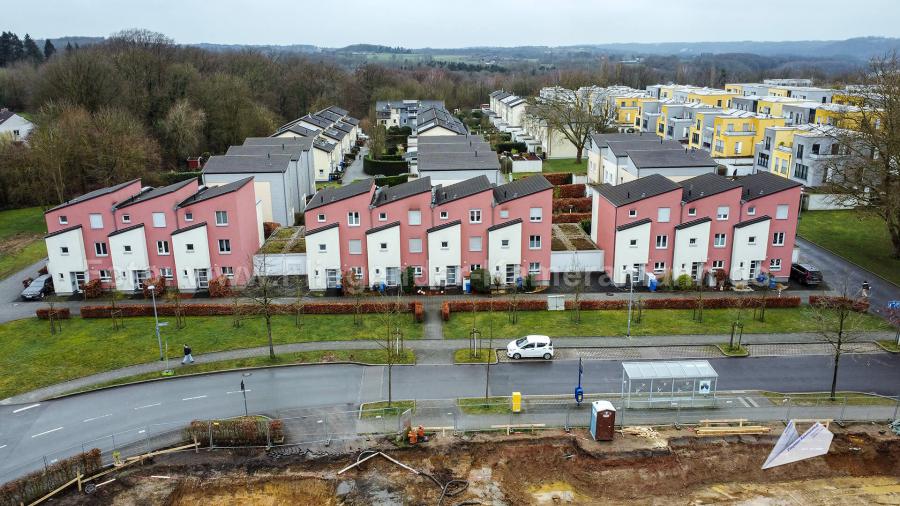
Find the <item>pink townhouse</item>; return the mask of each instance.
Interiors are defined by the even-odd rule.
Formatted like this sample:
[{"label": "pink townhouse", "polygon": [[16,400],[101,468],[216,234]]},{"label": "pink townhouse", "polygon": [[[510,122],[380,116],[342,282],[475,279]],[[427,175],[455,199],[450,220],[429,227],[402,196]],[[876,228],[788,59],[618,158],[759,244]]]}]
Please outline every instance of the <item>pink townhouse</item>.
[{"label": "pink townhouse", "polygon": [[[83,283],[92,279],[99,279],[103,288],[128,292],[141,290],[149,278],[160,275],[169,284],[188,291],[205,289],[214,276],[224,274],[232,278],[235,270],[250,273],[252,269],[252,257],[260,245],[262,232],[251,178],[212,188],[199,187],[193,179],[158,188],[141,187],[138,180],[89,193],[48,211],[46,218],[50,232],[45,239],[48,249],[48,268],[54,277],[56,293],[66,294],[78,291]],[[229,237],[223,244],[216,234],[206,234],[206,223],[216,223],[217,218],[222,226],[221,233]],[[231,261],[221,262],[215,246],[224,245]],[[69,228],[60,227],[73,219],[79,223]],[[219,264],[228,265],[228,269],[212,270]],[[195,215],[198,226],[189,225]]]},{"label": "pink townhouse", "polygon": [[[677,278],[681,273],[689,272],[696,280],[698,271],[723,270],[730,273],[732,237],[734,226],[741,221],[741,185],[733,179],[713,174],[704,174],[680,182],[683,189],[681,216],[681,223],[687,224],[699,220],[705,220],[691,227],[683,227],[684,233],[690,232],[692,238],[696,238],[697,255],[689,258],[690,262],[678,261],[673,267],[673,275]],[[699,266],[694,266],[693,262],[700,262]]]},{"label": "pink townhouse", "polygon": [[[498,225],[513,219],[521,220],[520,245],[521,255],[519,261],[521,267],[518,276],[523,278],[530,274],[538,284],[548,284],[550,280],[552,225],[552,211],[553,185],[541,175],[537,175],[520,179],[494,188],[494,223]],[[494,250],[499,247],[501,256],[505,251],[502,244],[497,245],[490,241],[490,254],[493,258],[499,255]],[[503,261],[498,259],[497,263],[491,262],[496,274],[497,264]]]},{"label": "pink townhouse", "polygon": [[[370,251],[370,275],[377,269],[378,275],[374,283],[387,282],[387,270],[399,266],[401,279],[405,276],[407,267],[412,267],[415,285],[428,285],[428,279],[425,271],[428,266],[427,231],[433,225],[433,216],[431,207],[432,197],[431,181],[428,176],[390,187],[379,187],[375,192],[370,206],[371,222],[378,230],[370,231],[367,238],[378,248]],[[391,242],[394,235],[398,235],[399,257],[390,245],[383,252],[381,246],[385,241]],[[391,281],[394,282],[394,271],[391,269]],[[398,230],[385,226],[395,224]]]},{"label": "pink townhouse", "polygon": [[[788,279],[793,258],[801,202],[802,184],[767,172],[758,172],[738,179],[742,187],[740,218],[741,223],[747,224],[756,220],[759,224],[752,226],[756,247],[763,246],[764,256],[747,259],[748,262],[757,261],[755,265],[748,264],[748,279],[754,279],[761,269],[780,281]],[[746,232],[747,239],[749,243],[751,232]]]},{"label": "pink townhouse", "polygon": [[605,253],[607,271],[615,284],[625,284],[630,273],[635,273],[634,283],[644,282],[647,272],[652,272],[659,277],[672,267],[676,228],[680,223],[680,212],[682,189],[678,184],[661,175],[653,174],[630,182],[617,185],[602,184],[594,186],[592,210],[592,238]]},{"label": "pink townhouse", "polygon": [[[432,228],[428,230],[429,286],[457,285],[462,284],[462,279],[478,268],[489,269],[489,229],[495,225],[493,218],[493,186],[485,175],[448,185],[438,185],[434,188]],[[495,268],[500,269],[499,263]]]}]

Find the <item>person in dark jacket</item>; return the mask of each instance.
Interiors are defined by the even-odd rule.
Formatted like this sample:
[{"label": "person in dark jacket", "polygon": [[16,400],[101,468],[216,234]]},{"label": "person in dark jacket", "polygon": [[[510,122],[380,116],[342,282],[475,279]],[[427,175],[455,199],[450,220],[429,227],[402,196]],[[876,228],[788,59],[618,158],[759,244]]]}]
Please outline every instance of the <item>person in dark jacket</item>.
[{"label": "person in dark jacket", "polygon": [[184,356],[182,362],[182,364],[189,363],[194,363],[194,360],[192,356],[192,350],[187,344],[183,344],[183,352]]}]

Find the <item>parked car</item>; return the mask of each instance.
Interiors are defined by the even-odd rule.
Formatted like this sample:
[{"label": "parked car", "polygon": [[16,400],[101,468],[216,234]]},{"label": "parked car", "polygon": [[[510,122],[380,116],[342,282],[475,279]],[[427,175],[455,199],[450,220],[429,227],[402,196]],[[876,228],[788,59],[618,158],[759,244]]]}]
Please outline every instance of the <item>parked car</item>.
[{"label": "parked car", "polygon": [[542,335],[528,335],[524,337],[510,342],[507,347],[507,357],[517,360],[523,358],[541,358],[548,360],[552,359],[554,355],[554,351],[552,342],[548,336]]},{"label": "parked car", "polygon": [[33,280],[21,293],[22,298],[26,300],[38,300],[42,299],[47,295],[53,293],[53,283],[52,276],[48,274],[44,274]]},{"label": "parked car", "polygon": [[821,271],[816,267],[810,264],[793,263],[791,269],[790,278],[805,286],[816,286],[820,284],[823,279]]}]

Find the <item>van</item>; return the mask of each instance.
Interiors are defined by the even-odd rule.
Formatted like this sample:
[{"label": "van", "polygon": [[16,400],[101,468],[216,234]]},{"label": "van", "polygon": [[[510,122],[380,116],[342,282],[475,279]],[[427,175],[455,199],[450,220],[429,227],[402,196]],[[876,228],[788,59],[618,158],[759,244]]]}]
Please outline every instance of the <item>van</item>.
[{"label": "van", "polygon": [[548,336],[542,335],[528,335],[524,337],[510,342],[507,347],[507,356],[515,360],[523,358],[541,358],[548,360],[552,359],[554,355],[554,351],[552,342]]}]

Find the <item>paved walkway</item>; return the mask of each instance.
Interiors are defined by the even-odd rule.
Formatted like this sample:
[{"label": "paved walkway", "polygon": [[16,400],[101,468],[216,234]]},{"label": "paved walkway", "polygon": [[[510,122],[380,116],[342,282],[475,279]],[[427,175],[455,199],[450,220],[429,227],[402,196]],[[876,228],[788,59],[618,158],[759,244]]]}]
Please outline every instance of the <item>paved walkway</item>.
[{"label": "paved walkway", "polygon": [[346,168],[342,178],[342,185],[349,185],[354,181],[360,179],[364,179],[368,177],[363,171],[363,161],[364,157],[368,152],[368,147],[362,147],[356,159]]},{"label": "paved walkway", "polygon": [[[562,337],[553,339],[557,348],[578,348],[589,359],[615,359],[692,358],[722,357],[711,353],[712,345],[728,341],[727,335],[676,335],[631,338],[613,337]],[[165,362],[155,361],[96,374],[53,385],[2,400],[0,404],[14,404],[39,401],[91,386],[137,375],[165,370]],[[415,352],[418,364],[453,364],[453,351],[467,347],[467,339],[423,339],[406,341],[406,346]],[[295,343],[275,346],[276,354],[306,351],[331,350],[380,349],[380,343],[372,340],[322,341]],[[762,345],[789,345],[822,346],[814,333],[793,333],[789,334],[744,334],[744,343],[751,347]],[[196,364],[268,355],[268,346],[250,348],[195,355]],[[798,353],[799,348],[795,346],[770,347],[760,349],[759,355],[783,354],[790,355],[823,353]],[[894,334],[874,331],[865,337],[871,341],[891,338]],[[506,338],[496,338],[494,343],[502,349]],[[856,343],[857,347],[869,343]],[[602,348],[599,352],[589,348]],[[182,367],[176,362],[175,367]]]}]

